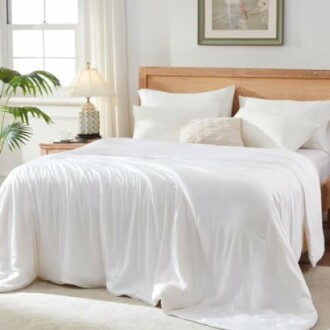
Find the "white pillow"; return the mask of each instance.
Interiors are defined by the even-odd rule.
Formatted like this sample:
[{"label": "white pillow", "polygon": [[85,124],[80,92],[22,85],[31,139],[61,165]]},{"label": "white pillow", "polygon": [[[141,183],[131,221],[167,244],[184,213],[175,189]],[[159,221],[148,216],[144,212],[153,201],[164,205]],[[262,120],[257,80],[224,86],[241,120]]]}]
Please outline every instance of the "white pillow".
[{"label": "white pillow", "polygon": [[219,114],[220,117],[225,116],[230,117],[232,112],[232,107],[235,90],[235,86],[232,86],[213,91],[200,93],[172,93],[148,89],[140,89],[138,92],[142,106],[173,107],[171,106],[177,107],[204,106],[210,104],[218,104]]},{"label": "white pillow", "polygon": [[260,109],[255,109],[241,108],[235,116],[235,117],[242,118],[242,137],[245,146],[249,147],[272,148],[284,148],[290,150],[295,151],[303,145],[320,126],[319,124],[290,116],[271,113]]},{"label": "white pillow", "polygon": [[225,117],[221,118],[217,118],[197,119],[190,121],[181,129],[180,134],[180,143],[189,143],[212,144],[216,145],[237,146],[243,146],[243,143],[241,135],[241,118],[230,118]]},{"label": "white pillow", "polygon": [[304,101],[282,100],[273,100],[253,98],[239,96],[240,108],[259,109],[276,114],[293,116],[305,120],[319,123],[320,127],[302,147],[305,148],[323,150],[330,153],[330,142],[326,132],[330,119],[330,101]]},{"label": "white pillow", "polygon": [[201,107],[157,107],[133,106],[134,122],[134,131],[133,138],[140,139],[148,139],[175,142],[179,142],[180,134],[180,129],[188,122],[193,119],[197,119],[213,117],[218,117],[218,104],[212,104]]}]

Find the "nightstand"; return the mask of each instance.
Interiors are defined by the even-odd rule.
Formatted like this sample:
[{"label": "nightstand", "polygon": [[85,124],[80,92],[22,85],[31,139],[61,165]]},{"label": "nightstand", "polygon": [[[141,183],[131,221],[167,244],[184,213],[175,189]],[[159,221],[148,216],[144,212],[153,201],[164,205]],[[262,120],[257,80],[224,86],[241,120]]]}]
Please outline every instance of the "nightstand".
[{"label": "nightstand", "polygon": [[49,142],[51,143],[40,143],[39,146],[41,151],[41,155],[46,155],[75,149],[86,145],[89,142],[81,143],[82,142],[77,143],[73,142],[69,143],[53,143]]}]

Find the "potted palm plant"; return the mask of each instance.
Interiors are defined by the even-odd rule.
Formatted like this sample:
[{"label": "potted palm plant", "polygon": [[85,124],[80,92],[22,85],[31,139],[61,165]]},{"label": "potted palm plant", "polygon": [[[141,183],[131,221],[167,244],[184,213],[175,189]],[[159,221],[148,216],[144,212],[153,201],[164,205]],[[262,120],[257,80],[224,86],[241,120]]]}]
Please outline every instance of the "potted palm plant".
[{"label": "potted palm plant", "polygon": [[5,144],[8,146],[10,150],[21,147],[24,144],[29,141],[33,133],[32,129],[29,125],[29,116],[37,117],[43,120],[48,124],[52,123],[51,118],[37,107],[29,106],[14,106],[10,105],[10,98],[21,92],[24,96],[35,96],[39,95],[52,94],[54,88],[58,88],[60,84],[59,80],[52,74],[46,71],[40,70],[23,75],[17,71],[3,67],[0,67],[0,155]]}]

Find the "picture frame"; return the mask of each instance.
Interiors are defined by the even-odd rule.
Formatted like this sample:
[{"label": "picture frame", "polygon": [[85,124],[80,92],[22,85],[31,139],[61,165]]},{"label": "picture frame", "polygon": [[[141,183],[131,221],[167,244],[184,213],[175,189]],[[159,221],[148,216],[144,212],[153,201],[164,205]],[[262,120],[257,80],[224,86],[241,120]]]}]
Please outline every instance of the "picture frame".
[{"label": "picture frame", "polygon": [[274,46],[283,45],[284,0],[198,0],[198,45],[272,45]]}]

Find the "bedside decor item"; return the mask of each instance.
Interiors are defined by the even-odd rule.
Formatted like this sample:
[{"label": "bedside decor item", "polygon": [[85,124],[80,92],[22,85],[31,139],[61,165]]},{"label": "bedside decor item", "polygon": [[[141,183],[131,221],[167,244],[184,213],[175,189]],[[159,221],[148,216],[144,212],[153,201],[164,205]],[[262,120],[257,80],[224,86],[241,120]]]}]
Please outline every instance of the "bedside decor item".
[{"label": "bedside decor item", "polygon": [[66,141],[66,142],[70,140],[72,135],[71,132],[67,131],[60,131],[58,135],[58,140],[61,141]]},{"label": "bedside decor item", "polygon": [[283,14],[284,0],[279,0],[198,0],[198,45],[283,45]]},{"label": "bedside decor item", "polygon": [[10,101],[11,97],[23,94],[23,96],[34,96],[48,94],[52,94],[52,88],[56,88],[60,86],[60,82],[55,76],[48,72],[42,70],[34,71],[28,74],[23,75],[17,71],[4,67],[0,67],[0,80],[2,85],[0,92],[0,155],[5,144],[8,146],[11,151],[16,148],[20,148],[24,144],[29,141],[33,133],[32,129],[29,125],[29,117],[30,115],[44,120],[47,124],[53,123],[52,122],[51,118],[37,107],[29,106],[11,106]]},{"label": "bedside decor item", "polygon": [[105,82],[96,68],[91,68],[88,62],[86,68],[79,71],[76,76],[70,87],[68,95],[73,96],[82,96],[87,98],[87,102],[82,106],[82,110],[78,115],[78,119],[79,125],[77,138],[87,139],[100,138],[99,130],[100,128],[99,112],[96,109],[94,105],[90,101],[90,97],[95,96],[109,96],[110,94],[108,90]]}]

